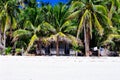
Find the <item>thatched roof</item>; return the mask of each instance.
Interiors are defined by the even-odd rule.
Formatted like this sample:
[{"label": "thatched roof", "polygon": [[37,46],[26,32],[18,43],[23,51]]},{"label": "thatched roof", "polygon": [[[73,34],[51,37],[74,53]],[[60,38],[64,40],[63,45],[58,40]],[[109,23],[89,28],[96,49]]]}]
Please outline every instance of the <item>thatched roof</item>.
[{"label": "thatched roof", "polygon": [[52,42],[56,42],[58,37],[58,41],[64,41],[71,44],[76,45],[83,46],[83,44],[81,40],[76,38],[77,37],[75,37],[71,35],[67,35],[61,34],[63,35],[55,34],[57,35],[52,35],[49,37],[44,37],[41,39],[44,44],[50,44]]}]

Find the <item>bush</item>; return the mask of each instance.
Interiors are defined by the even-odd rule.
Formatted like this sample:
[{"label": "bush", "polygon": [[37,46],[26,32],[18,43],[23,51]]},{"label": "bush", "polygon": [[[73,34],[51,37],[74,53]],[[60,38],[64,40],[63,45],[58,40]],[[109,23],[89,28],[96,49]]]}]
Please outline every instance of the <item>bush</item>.
[{"label": "bush", "polygon": [[21,49],[20,48],[16,48],[15,52],[17,53],[21,53]]},{"label": "bush", "polygon": [[7,47],[5,50],[5,54],[7,55],[11,53],[12,49],[11,47]]}]

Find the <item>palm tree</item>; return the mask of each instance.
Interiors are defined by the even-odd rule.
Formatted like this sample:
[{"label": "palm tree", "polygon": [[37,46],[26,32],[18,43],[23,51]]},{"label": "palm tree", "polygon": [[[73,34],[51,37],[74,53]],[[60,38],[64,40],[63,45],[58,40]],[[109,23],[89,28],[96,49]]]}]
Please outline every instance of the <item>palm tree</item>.
[{"label": "palm tree", "polygon": [[36,28],[30,21],[26,21],[26,24],[24,26],[27,28],[23,29],[19,29],[17,30],[13,33],[14,37],[13,41],[15,41],[19,39],[20,37],[24,37],[26,35],[31,36],[28,46],[26,50],[25,55],[27,54],[30,49],[33,45],[36,40],[38,40],[39,36],[38,38],[37,33],[38,32],[42,29],[41,28],[39,24]]},{"label": "palm tree", "polygon": [[103,46],[104,45],[112,43],[113,45],[118,47],[117,44],[114,43],[119,42],[120,34],[119,30],[120,32],[120,24],[119,26],[120,22],[120,16],[119,15],[120,11],[119,13],[120,6],[120,2],[117,0],[113,0],[115,1],[111,0],[107,3],[108,7],[107,5],[108,9],[108,16],[111,21],[112,21],[111,24],[112,22],[111,26],[112,26],[109,30],[108,28],[108,32],[106,34],[106,38],[103,42]]},{"label": "palm tree", "polygon": [[53,9],[49,4],[48,6],[48,10],[47,14],[48,14],[46,17],[46,22],[43,22],[43,28],[44,30],[48,30],[50,35],[48,35],[47,39],[50,40],[52,40],[56,42],[56,55],[59,55],[59,43],[60,39],[62,39],[69,42],[69,41],[74,45],[78,45],[78,41],[74,36],[70,34],[71,31],[75,31],[76,30],[76,26],[73,25],[71,21],[66,19],[69,14],[68,10],[68,6],[64,5],[66,4],[59,3],[59,4],[54,6]]},{"label": "palm tree", "polygon": [[94,28],[98,31],[99,35],[101,35],[102,36],[104,31],[104,27],[106,26],[110,26],[111,25],[111,21],[110,20],[107,16],[109,15],[107,15],[107,11],[106,7],[102,6],[103,5],[98,5],[98,3],[94,0],[74,0],[76,1],[72,1],[71,6],[72,7],[68,10],[71,12],[71,15],[67,18],[70,19],[76,18],[77,19],[79,24],[77,32],[77,38],[79,38],[79,34],[82,32],[84,32],[84,36],[85,52],[86,56],[88,55],[90,43],[90,39],[92,38],[92,33]]},{"label": "palm tree", "polygon": [[[34,43],[37,39],[38,43],[37,45],[39,45],[39,40],[41,39],[39,39],[41,35],[40,33],[41,29],[41,23],[43,20],[41,14],[41,8],[39,8],[35,5],[33,6],[29,5],[27,6],[23,9],[21,9],[21,12],[18,17],[18,28],[14,33],[14,37],[13,41],[19,39],[20,39],[21,36],[29,35],[30,37],[30,38],[26,40],[28,41],[24,41],[24,38],[23,41],[24,42],[27,44],[28,44],[28,46],[25,53],[26,55],[28,52],[34,44]],[[28,34],[29,33],[31,34]]]},{"label": "palm tree", "polygon": [[[1,4],[0,7],[0,27],[1,25],[0,30],[0,37],[1,39],[2,36],[3,40],[0,39],[0,43],[1,42],[0,44],[3,45],[3,46],[5,50],[6,44],[6,33],[9,29],[10,31],[10,35],[9,33],[10,37],[12,37],[11,33],[12,35],[12,29],[15,29],[16,27],[16,22],[15,17],[17,13],[18,8],[17,7],[16,1],[12,0],[5,1],[1,0],[0,3]],[[3,35],[1,35],[2,32]]]}]

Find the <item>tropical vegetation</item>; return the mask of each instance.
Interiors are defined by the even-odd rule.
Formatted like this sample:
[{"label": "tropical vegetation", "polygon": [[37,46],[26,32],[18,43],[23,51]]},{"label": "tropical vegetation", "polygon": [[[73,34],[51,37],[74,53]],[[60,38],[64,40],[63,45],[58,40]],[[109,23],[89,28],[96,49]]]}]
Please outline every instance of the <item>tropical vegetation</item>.
[{"label": "tropical vegetation", "polygon": [[[39,50],[41,55],[42,51],[41,53],[42,48],[48,47],[54,43],[56,50],[56,55],[59,55],[60,42],[64,43],[63,44],[69,48],[68,45],[71,46],[74,50],[79,52],[83,50],[84,55],[89,56],[88,52],[89,52],[92,47],[99,46],[97,47],[108,45],[111,47],[109,49],[113,51],[120,51],[120,0],[69,0],[69,2],[65,4],[66,3],[59,3],[55,5],[54,6],[48,3],[42,2],[36,2],[36,0],[0,0],[0,54],[3,55],[14,54],[19,52],[23,52],[24,56],[32,52],[36,53],[36,50]],[[67,49],[66,47],[64,48]]]}]

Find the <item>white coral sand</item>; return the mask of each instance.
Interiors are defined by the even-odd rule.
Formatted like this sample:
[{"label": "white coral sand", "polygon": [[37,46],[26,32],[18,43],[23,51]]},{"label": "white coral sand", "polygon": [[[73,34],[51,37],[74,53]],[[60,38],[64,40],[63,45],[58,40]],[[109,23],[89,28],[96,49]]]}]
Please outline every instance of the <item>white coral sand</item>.
[{"label": "white coral sand", "polygon": [[70,57],[58,56],[60,57],[52,56],[42,56],[38,57],[22,56],[23,57],[15,56],[0,56],[0,80],[120,80],[120,58],[118,57]]}]

